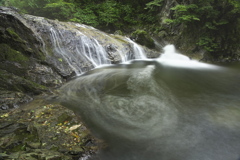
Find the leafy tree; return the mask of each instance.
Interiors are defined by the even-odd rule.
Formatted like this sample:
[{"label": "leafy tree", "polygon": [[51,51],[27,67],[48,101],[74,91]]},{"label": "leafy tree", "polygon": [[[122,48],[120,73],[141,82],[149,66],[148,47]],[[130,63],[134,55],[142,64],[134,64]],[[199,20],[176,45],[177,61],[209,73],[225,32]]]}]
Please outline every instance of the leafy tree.
[{"label": "leafy tree", "polygon": [[67,20],[71,16],[74,11],[74,4],[69,1],[68,2],[63,0],[8,0],[3,3],[7,6],[13,6],[21,10],[22,12],[34,15],[47,17],[50,18],[63,20]]},{"label": "leafy tree", "polygon": [[172,8],[174,12],[173,18],[166,20],[166,22],[174,25],[178,25],[180,24],[185,25],[185,33],[189,33],[193,32],[200,33],[197,40],[196,44],[204,48],[209,54],[215,58],[227,57],[228,56],[233,56],[234,52],[233,51],[237,48],[237,44],[239,44],[239,38],[233,38],[240,35],[239,25],[239,14],[240,16],[239,2],[232,0],[193,0],[192,2],[188,1],[188,4],[179,4]]},{"label": "leafy tree", "polygon": [[149,23],[152,23],[156,21],[156,15],[157,9],[161,4],[164,0],[153,0],[155,1],[147,0],[130,1],[128,0],[80,0],[82,1],[74,0],[3,0],[6,6],[13,6],[21,10],[22,12],[34,15],[41,16],[53,19],[57,19],[65,21],[72,21],[76,22],[83,23],[97,27],[108,27],[116,29],[120,29],[127,24],[127,26],[142,25]]},{"label": "leafy tree", "polygon": [[59,0],[54,2],[48,3],[44,6],[44,13],[50,18],[63,20],[67,20],[71,18],[73,13],[75,12],[75,5],[73,3],[62,1],[64,0]]},{"label": "leafy tree", "polygon": [[188,22],[192,23],[192,21],[199,21],[200,19],[199,20],[200,15],[194,10],[197,10],[199,8],[198,5],[194,4],[189,4],[191,5],[178,5],[172,8],[171,9],[175,11],[174,18],[175,19],[167,19],[167,22],[172,23],[178,24],[181,23],[187,24]]},{"label": "leafy tree", "polygon": [[98,11],[100,22],[107,25],[111,24],[118,23],[118,22],[121,17],[120,18],[121,13],[120,4],[119,5],[116,1],[112,0],[107,0],[103,3],[99,4],[99,9]]},{"label": "leafy tree", "polygon": [[146,5],[145,9],[155,10],[159,10],[157,8],[161,7],[164,0],[153,0],[153,1],[146,3]]},{"label": "leafy tree", "polygon": [[34,15],[35,14],[45,6],[49,1],[50,0],[41,0],[43,1],[35,0],[8,0],[3,3],[7,6],[13,6],[17,8],[21,9],[22,12],[32,14]]},{"label": "leafy tree", "polygon": [[70,21],[81,23],[93,26],[93,27],[97,27],[99,25],[98,18],[96,14],[92,8],[91,10],[91,6],[90,8],[85,8],[81,9],[81,8],[76,9],[74,13],[73,14],[73,18],[70,19]]},{"label": "leafy tree", "polygon": [[134,25],[138,23],[137,19],[135,17],[135,12],[134,8],[130,5],[129,4],[125,4],[124,6],[123,4],[121,8],[122,10],[121,9],[122,13],[121,15],[123,16],[121,16],[123,20],[123,25],[125,24],[129,25],[127,24],[131,24]]}]

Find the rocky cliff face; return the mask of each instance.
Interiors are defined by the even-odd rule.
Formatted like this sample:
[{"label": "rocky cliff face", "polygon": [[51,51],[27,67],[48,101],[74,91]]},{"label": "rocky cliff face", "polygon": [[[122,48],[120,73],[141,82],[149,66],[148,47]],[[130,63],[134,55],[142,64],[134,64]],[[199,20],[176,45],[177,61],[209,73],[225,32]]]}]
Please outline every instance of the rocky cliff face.
[{"label": "rocky cliff face", "polygon": [[[1,109],[8,109],[8,107],[17,107],[21,103],[31,100],[30,94],[38,94],[47,91],[47,85],[53,85],[51,80],[44,78],[48,76],[51,77],[57,76],[51,73],[52,69],[42,64],[42,60],[44,59],[44,54],[41,49],[41,43],[39,39],[35,36],[33,32],[30,28],[26,27],[26,23],[21,15],[19,15],[16,11],[6,8],[0,8],[0,22],[1,20],[0,29],[0,89]],[[44,76],[39,76],[44,73]]]},{"label": "rocky cliff face", "polygon": [[[17,107],[19,104],[27,102],[31,100],[33,95],[40,94],[60,86],[69,78],[78,74],[80,74],[102,64],[106,64],[117,63],[131,59],[142,58],[143,55],[147,57],[156,57],[160,55],[157,52],[151,51],[146,48],[142,48],[132,41],[124,37],[116,35],[108,35],[91,27],[79,24],[67,22],[60,22],[56,20],[51,20],[40,17],[22,14],[11,8],[0,7],[0,35],[0,98],[1,110],[7,109],[10,107]],[[145,52],[142,54],[138,54],[140,52]]]},{"label": "rocky cliff face", "polygon": [[165,20],[173,18],[173,13],[174,11],[170,9],[172,8],[179,4],[179,2],[174,0],[175,1],[164,1],[164,2],[160,9],[158,16],[160,29],[153,36],[155,40],[159,43],[161,47],[167,44],[174,44],[176,48],[179,52],[188,56],[194,59],[198,59],[199,60],[203,58],[204,50],[198,47],[196,44],[197,43],[196,34],[202,34],[195,32],[193,35],[193,32],[184,32],[185,28],[184,25],[173,26],[165,23]]}]

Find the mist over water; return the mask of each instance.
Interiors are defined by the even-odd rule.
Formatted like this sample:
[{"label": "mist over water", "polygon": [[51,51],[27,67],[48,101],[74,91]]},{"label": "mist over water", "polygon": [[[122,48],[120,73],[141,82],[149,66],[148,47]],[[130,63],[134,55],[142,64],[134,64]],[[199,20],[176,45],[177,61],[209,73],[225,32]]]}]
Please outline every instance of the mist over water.
[{"label": "mist over water", "polygon": [[216,66],[197,62],[177,53],[172,46],[168,46],[160,58],[155,60],[143,60],[133,61],[128,64],[122,64],[95,69],[78,77],[71,81],[61,88],[61,92],[60,99],[63,105],[73,110],[83,118],[87,125],[96,136],[106,141],[108,147],[89,159],[94,160],[206,160],[239,160],[240,156],[240,101],[239,97],[240,93],[240,76],[237,70],[225,67]]}]

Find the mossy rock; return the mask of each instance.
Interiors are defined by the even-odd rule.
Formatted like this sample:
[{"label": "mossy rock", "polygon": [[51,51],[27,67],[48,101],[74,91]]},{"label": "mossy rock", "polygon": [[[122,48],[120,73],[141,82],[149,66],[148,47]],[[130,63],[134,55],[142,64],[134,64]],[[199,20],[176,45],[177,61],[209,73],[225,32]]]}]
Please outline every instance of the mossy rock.
[{"label": "mossy rock", "polygon": [[4,88],[11,91],[15,91],[28,93],[32,93],[39,94],[45,91],[47,91],[47,87],[44,86],[34,82],[26,79],[22,77],[18,76],[15,75],[7,72],[8,71],[0,70],[0,88]]},{"label": "mossy rock", "polygon": [[8,14],[6,12],[10,12],[12,11],[7,10],[7,7],[2,10],[6,9],[5,13],[1,12],[0,15],[0,21],[4,23],[0,23],[0,44],[8,44],[12,50],[18,51],[22,54],[26,56],[29,56],[42,60],[46,59],[44,54],[41,50],[39,46],[41,46],[41,41],[35,36],[33,31],[28,27],[26,25],[24,21],[21,16],[15,13]]},{"label": "mossy rock", "polygon": [[24,55],[19,51],[13,49],[8,45],[3,43],[1,44],[0,45],[0,61],[6,61],[17,62],[24,65],[24,63],[25,65],[28,60],[29,62],[29,57],[28,57]]},{"label": "mossy rock", "polygon": [[14,30],[14,29],[10,27],[9,26],[6,30],[9,35],[13,38],[13,40],[21,42],[24,42],[20,37]]},{"label": "mossy rock", "polygon": [[151,37],[146,31],[142,30],[138,30],[134,31],[131,35],[132,40],[133,39],[138,43],[152,49],[156,47],[155,46],[154,41]]},{"label": "mossy rock", "polygon": [[[63,107],[59,105],[47,104],[44,100],[40,99],[31,102],[22,108],[15,109],[9,112],[2,114],[0,112],[0,152],[5,153],[0,155],[0,159],[3,158],[7,160],[14,159],[18,159],[20,156],[23,159],[42,159],[46,160],[47,159],[51,160],[56,159],[66,160],[75,159],[79,159],[79,157],[84,156],[95,153],[99,150],[103,143],[97,140],[92,136],[90,132],[84,125],[76,115],[70,110]],[[88,145],[90,141],[91,145]]]}]

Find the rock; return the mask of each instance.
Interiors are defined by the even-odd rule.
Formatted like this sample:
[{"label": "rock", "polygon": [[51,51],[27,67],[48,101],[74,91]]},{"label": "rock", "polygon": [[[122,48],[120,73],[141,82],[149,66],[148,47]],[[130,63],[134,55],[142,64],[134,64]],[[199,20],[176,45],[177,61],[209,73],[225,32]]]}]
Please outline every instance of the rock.
[{"label": "rock", "polygon": [[155,47],[154,41],[151,37],[146,31],[142,30],[138,30],[134,31],[131,35],[131,39],[135,40],[136,42],[149,48],[154,49]]},{"label": "rock", "polygon": [[[16,93],[20,93],[26,97],[41,94],[60,86],[69,79],[77,75],[88,71],[97,66],[104,64],[114,64],[129,60],[134,57],[134,51],[132,43],[124,37],[120,35],[114,35],[108,34],[89,26],[71,22],[61,22],[56,20],[52,20],[41,17],[34,16],[23,14],[19,14],[17,10],[13,8],[0,7],[0,35],[0,91],[8,91],[12,94]],[[134,35],[138,42],[149,47],[154,47],[153,39],[145,32],[136,31]],[[4,109],[13,108],[13,106],[19,106],[21,100],[15,96],[11,96],[14,100],[14,102],[10,101],[4,102],[4,105],[0,108]],[[147,52],[148,57],[154,57],[156,54],[152,52]],[[0,92],[0,99],[5,97]]]},{"label": "rock", "polygon": [[0,95],[1,109],[4,110],[17,107],[22,104],[28,102],[32,100],[32,95],[37,95],[42,93],[48,91],[47,86],[55,87],[64,81],[59,75],[52,71],[51,66],[40,64],[45,60],[45,55],[42,50],[42,46],[41,42],[31,29],[27,25],[26,20],[19,14],[14,10],[4,7],[0,7],[0,21],[2,22],[0,25],[0,50],[1,54],[0,57]]},{"label": "rock", "polygon": [[25,151],[17,152],[13,154],[9,155],[5,154],[4,158],[6,158],[3,160],[15,160],[19,159],[34,160],[72,160],[72,157],[70,156],[65,155],[58,152],[46,150],[44,149],[38,149],[36,150],[32,150],[27,152]]},{"label": "rock", "polygon": [[[1,154],[0,156],[6,159],[18,159],[15,157],[20,157],[24,159],[47,159],[51,160],[60,159],[66,159],[66,160],[74,158],[92,154],[97,152],[103,143],[93,137],[90,132],[73,112],[59,105],[47,104],[43,104],[39,101],[34,100],[23,108],[17,108],[9,112],[0,115],[0,151],[7,154]],[[87,144],[91,143],[91,145]]]},{"label": "rock", "polygon": [[39,142],[28,142],[27,141],[26,146],[33,149],[39,149],[41,147],[41,143]]}]

